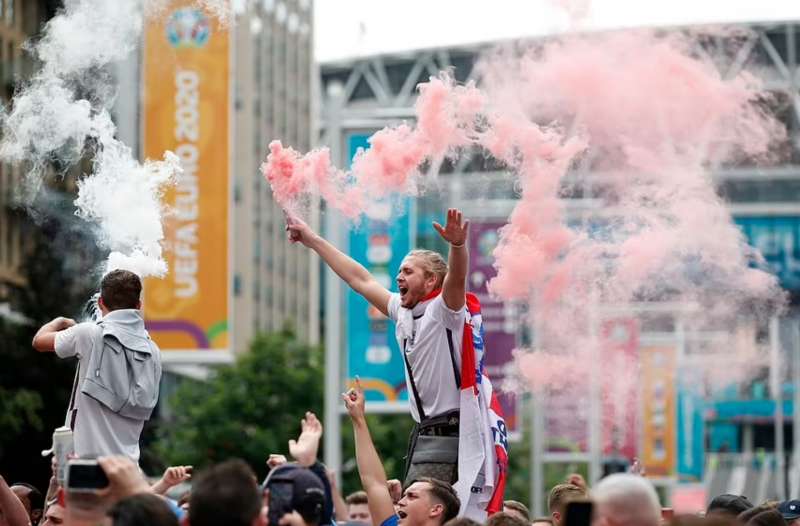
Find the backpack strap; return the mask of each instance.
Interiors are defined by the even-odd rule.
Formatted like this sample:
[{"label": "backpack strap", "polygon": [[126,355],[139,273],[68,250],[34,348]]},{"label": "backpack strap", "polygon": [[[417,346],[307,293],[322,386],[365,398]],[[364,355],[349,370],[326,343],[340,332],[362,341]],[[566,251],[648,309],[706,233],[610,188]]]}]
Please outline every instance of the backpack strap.
[{"label": "backpack strap", "polygon": [[64,425],[67,426],[74,432],[77,410],[75,407],[75,401],[79,378],[80,366],[80,362],[77,363],[75,374],[69,403]]},{"label": "backpack strap", "polygon": [[411,387],[418,411],[419,417],[421,422],[426,418],[425,414],[419,393],[417,389],[412,370],[406,353],[407,339],[403,339],[403,348],[402,352]]}]

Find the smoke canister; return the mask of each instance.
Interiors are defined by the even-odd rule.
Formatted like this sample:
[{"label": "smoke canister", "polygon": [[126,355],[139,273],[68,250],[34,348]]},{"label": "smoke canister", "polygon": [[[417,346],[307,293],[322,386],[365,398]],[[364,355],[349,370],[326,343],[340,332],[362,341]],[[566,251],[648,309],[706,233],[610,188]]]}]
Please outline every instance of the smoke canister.
[{"label": "smoke canister", "polygon": [[63,486],[65,482],[67,465],[69,457],[74,453],[74,446],[73,433],[70,427],[58,427],[54,432],[53,437],[53,450],[57,463],[57,467],[56,478],[60,486]]}]

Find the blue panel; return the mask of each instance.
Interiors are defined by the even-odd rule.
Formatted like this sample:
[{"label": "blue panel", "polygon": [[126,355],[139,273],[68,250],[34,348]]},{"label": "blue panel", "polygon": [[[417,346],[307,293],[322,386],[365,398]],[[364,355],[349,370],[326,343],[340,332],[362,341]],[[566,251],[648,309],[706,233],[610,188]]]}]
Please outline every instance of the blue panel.
[{"label": "blue panel", "polygon": [[788,216],[768,217],[736,217],[735,221],[741,228],[751,245],[759,250],[765,259],[770,271],[777,275],[782,286],[788,290],[800,290],[800,218]]},{"label": "blue panel", "polygon": [[709,424],[709,431],[710,451],[715,452],[740,452],[738,425],[729,423],[716,422]]},{"label": "blue panel", "polygon": [[679,388],[678,395],[678,427],[677,431],[678,453],[678,474],[681,479],[697,481],[702,480],[705,445],[704,441],[705,433],[703,416],[704,402],[701,397],[685,388]]},{"label": "blue panel", "polygon": [[[405,387],[404,364],[395,339],[393,323],[369,305],[365,299],[348,288],[346,297],[347,377],[351,381],[358,375],[366,391],[367,400],[386,402],[403,400],[403,407],[407,407]],[[404,257],[411,248],[411,199],[405,198],[377,204],[370,213],[371,217],[363,216],[360,223],[352,228],[349,234],[349,255],[368,269],[372,275],[392,290],[396,291],[395,275]],[[368,135],[358,135],[347,137],[350,163],[360,148],[369,148]]]}]

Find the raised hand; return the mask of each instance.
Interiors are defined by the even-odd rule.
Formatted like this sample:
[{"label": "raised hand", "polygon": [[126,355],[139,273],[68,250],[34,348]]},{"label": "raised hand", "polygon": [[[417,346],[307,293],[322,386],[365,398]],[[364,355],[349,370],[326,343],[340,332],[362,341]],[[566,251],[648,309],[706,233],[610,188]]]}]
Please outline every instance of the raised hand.
[{"label": "raised hand", "polygon": [[287,460],[285,456],[280,454],[270,454],[266,462],[267,465],[270,470],[287,463]]},{"label": "raised hand", "polygon": [[363,389],[360,383],[360,379],[357,377],[355,382],[355,386],[342,395],[347,410],[350,416],[354,420],[365,419],[365,398]]},{"label": "raised hand", "polygon": [[447,211],[446,223],[444,227],[437,222],[433,222],[434,227],[443,239],[452,245],[459,247],[464,245],[466,241],[468,232],[469,223],[468,219],[462,223],[462,214],[460,210],[452,208]]},{"label": "raised hand", "polygon": [[108,495],[117,500],[140,493],[152,492],[151,487],[147,483],[137,465],[132,462],[129,458],[122,456],[110,456],[106,457],[100,457],[97,461],[105,473],[109,481],[109,486],[102,490],[98,490],[98,494],[104,495]]},{"label": "raised hand", "polygon": [[293,214],[283,211],[286,219],[286,229],[289,240],[293,243],[299,242],[306,246],[309,246],[309,244],[316,234],[304,221]]},{"label": "raised hand", "polygon": [[154,493],[160,494],[164,494],[171,488],[191,478],[191,475],[193,470],[192,466],[173,466],[167,468],[159,481],[156,482],[151,488]]},{"label": "raised hand", "polygon": [[319,444],[323,431],[322,425],[313,412],[307,412],[301,422],[301,433],[297,440],[289,440],[289,451],[292,457],[301,465],[307,467],[312,465],[316,462]]}]

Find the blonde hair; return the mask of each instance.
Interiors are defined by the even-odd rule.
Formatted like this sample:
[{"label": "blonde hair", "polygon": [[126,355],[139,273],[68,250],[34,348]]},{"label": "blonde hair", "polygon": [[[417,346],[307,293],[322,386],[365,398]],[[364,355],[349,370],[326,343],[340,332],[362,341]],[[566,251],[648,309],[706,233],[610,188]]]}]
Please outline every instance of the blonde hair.
[{"label": "blonde hair", "polygon": [[435,287],[440,289],[448,269],[447,264],[442,255],[434,251],[422,249],[416,249],[409,252],[406,257],[413,257],[419,260],[424,271],[427,275],[435,275],[437,279]]}]

